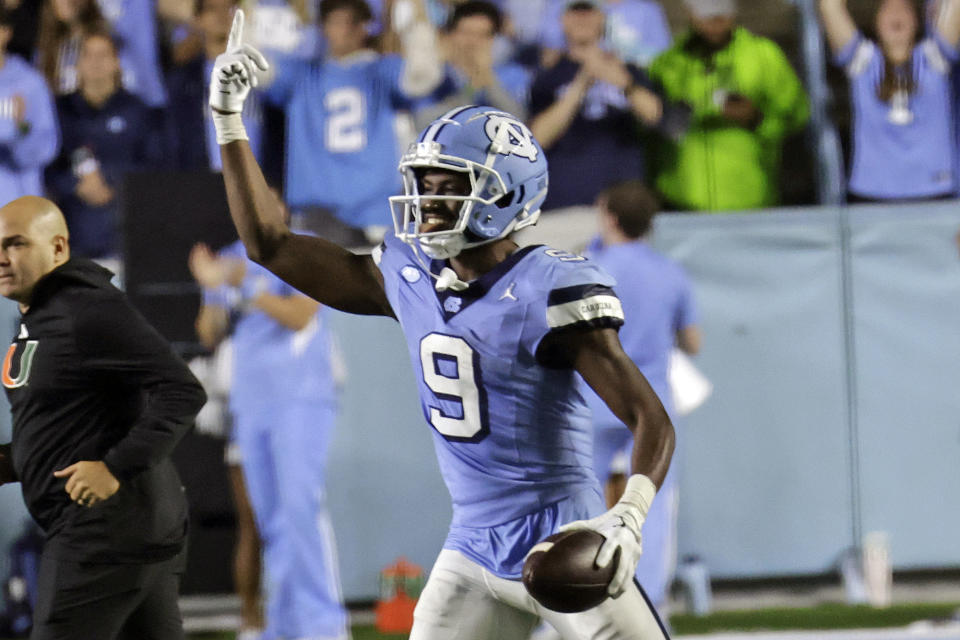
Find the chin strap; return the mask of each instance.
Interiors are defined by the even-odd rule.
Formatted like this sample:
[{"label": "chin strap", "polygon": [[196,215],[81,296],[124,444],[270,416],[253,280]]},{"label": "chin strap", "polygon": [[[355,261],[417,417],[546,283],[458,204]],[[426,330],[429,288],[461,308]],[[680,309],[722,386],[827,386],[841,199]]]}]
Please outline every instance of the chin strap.
[{"label": "chin strap", "polygon": [[449,289],[457,292],[466,290],[470,285],[460,280],[454,270],[448,267],[444,267],[436,278],[435,289],[441,292]]}]

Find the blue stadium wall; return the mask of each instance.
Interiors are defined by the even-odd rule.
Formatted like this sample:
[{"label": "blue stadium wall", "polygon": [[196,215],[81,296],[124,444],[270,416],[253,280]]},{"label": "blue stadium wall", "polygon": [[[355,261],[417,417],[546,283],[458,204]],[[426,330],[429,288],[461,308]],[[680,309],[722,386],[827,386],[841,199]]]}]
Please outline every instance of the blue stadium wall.
[{"label": "blue stadium wall", "polygon": [[[746,578],[830,572],[841,553],[871,531],[887,531],[895,569],[960,568],[960,260],[954,238],[960,226],[960,205],[946,202],[898,207],[864,206],[836,209],[777,210],[760,214],[660,216],[653,244],[685,265],[693,280],[705,339],[697,364],[716,386],[706,405],[679,423],[681,483],[679,554],[699,554],[716,578]],[[423,422],[404,341],[395,322],[338,315],[333,320],[348,367],[341,421],[329,462],[328,493],[337,534],[344,591],[349,600],[375,597],[379,570],[402,554],[428,570],[444,539],[451,508],[433,454],[430,428]],[[546,217],[527,239],[575,249],[586,241],[595,224],[589,211],[577,211]],[[25,516],[16,486],[0,487],[0,550],[18,531]],[[0,304],[0,330],[14,329],[15,306]],[[7,413],[0,410],[0,442],[10,433]]]}]

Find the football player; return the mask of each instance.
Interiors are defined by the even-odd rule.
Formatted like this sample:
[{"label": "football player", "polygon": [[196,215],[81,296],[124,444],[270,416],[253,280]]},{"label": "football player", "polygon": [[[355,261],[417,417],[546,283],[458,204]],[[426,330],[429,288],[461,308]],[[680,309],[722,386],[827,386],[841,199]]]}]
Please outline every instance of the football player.
[{"label": "football player", "polygon": [[[454,514],[450,532],[416,608],[412,640],[526,638],[542,616],[567,639],[584,638],[657,639],[668,636],[633,577],[641,549],[641,525],[670,464],[674,443],[673,427],[656,394],[619,344],[616,330],[624,320],[611,278],[583,258],[543,246],[518,247],[510,235],[536,222],[548,186],[545,154],[526,126],[509,114],[487,107],[467,106],[450,111],[424,130],[400,163],[405,195],[391,198],[395,229],[373,255],[356,255],[322,239],[293,234],[286,225],[246,142],[241,115],[243,100],[266,62],[254,48],[240,43],[240,11],[231,45],[215,66],[211,80],[211,104],[218,132],[231,215],[250,257],[298,289],[326,305],[352,313],[382,315],[397,319],[404,330],[417,378],[423,413],[433,433],[441,471],[452,497]],[[519,579],[525,556],[534,545],[563,526],[596,530],[606,537],[595,562],[604,567],[620,556],[606,602],[581,613],[561,614],[544,609],[527,593]],[[591,463],[592,424],[577,385],[577,371],[634,433],[631,476],[622,499],[607,511]]]},{"label": "football player", "polygon": [[[671,417],[676,416],[668,379],[671,351],[675,346],[689,355],[697,354],[702,341],[689,279],[681,266],[655,251],[648,243],[653,217],[659,209],[659,202],[640,179],[614,184],[602,192],[597,202],[600,233],[587,256],[617,280],[615,290],[630,321],[619,334],[623,348],[644,374]],[[675,464],[658,492],[658,498],[648,515],[644,530],[645,553],[639,561],[637,576],[651,600],[662,612],[676,565],[677,473]],[[619,498],[633,439],[630,433],[597,395],[585,388],[584,396],[591,411],[594,428],[594,470],[607,491],[608,505]],[[679,427],[678,440],[683,440],[683,430]]]}]

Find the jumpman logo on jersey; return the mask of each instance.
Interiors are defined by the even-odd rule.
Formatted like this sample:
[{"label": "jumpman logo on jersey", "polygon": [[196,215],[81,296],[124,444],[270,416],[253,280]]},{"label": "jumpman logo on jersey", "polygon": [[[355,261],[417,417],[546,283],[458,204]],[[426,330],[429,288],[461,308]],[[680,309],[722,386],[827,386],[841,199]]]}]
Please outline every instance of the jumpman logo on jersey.
[{"label": "jumpman logo on jersey", "polygon": [[514,294],[513,295],[513,290],[517,282],[511,282],[507,289],[504,293],[498,300],[511,299],[515,301],[518,300]]}]

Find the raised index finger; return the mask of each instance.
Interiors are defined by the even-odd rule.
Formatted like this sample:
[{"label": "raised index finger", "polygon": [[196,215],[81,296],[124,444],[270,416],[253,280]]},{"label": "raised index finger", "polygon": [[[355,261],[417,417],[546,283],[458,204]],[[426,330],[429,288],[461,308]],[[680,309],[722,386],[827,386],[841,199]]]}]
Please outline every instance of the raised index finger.
[{"label": "raised index finger", "polygon": [[243,10],[238,8],[235,13],[228,40],[226,50],[229,53],[240,47],[242,43],[242,34],[244,22],[244,14]]}]

